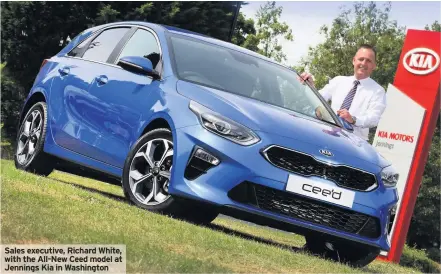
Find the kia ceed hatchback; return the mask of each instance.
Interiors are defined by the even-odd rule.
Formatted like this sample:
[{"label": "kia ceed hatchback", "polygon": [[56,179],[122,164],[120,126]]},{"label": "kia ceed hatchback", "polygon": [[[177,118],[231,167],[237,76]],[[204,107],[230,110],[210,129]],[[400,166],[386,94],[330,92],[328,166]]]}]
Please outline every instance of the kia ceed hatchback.
[{"label": "kia ceed hatchback", "polygon": [[296,72],[265,57],[229,43],[184,30],[142,22],[122,22],[93,27],[81,33],[56,55],[44,61],[22,110],[17,138],[15,162],[17,168],[47,176],[60,158],[119,178],[127,198],[141,208],[186,219],[195,223],[208,224],[221,212],[261,224],[305,234],[307,251],[357,265],[364,265],[372,261],[381,250],[388,251],[390,247],[388,233],[397,201],[396,183],[398,176],[391,165],[376,152],[370,144],[351,133],[352,127],[336,116],[316,90],[300,81]]}]

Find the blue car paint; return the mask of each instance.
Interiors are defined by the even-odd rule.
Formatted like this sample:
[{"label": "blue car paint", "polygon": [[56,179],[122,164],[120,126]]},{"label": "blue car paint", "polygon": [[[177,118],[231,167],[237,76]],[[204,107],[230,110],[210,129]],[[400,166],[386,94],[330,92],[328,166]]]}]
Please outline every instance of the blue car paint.
[{"label": "blue car paint", "polygon": [[[120,177],[126,157],[133,145],[151,122],[160,119],[166,120],[172,131],[175,151],[169,193],[224,206],[228,206],[288,223],[389,250],[386,225],[389,210],[398,200],[396,188],[385,188],[381,180],[380,170],[389,165],[368,143],[338,126],[333,126],[300,114],[252,99],[205,87],[178,79],[173,70],[171,52],[168,46],[166,32],[176,32],[234,49],[273,62],[267,58],[228,43],[174,28],[141,22],[124,22],[95,27],[81,33],[42,67],[26,100],[38,93],[44,96],[48,106],[48,133],[45,140],[44,151],[67,160]],[[375,174],[379,185],[374,191],[366,192],[356,191],[352,210],[379,218],[382,230],[381,237],[372,239],[272,213],[233,201],[228,197],[227,192],[239,183],[246,181],[285,191],[289,173],[270,164],[260,153],[263,148],[273,144],[278,145],[313,155],[316,159],[327,163],[351,166]],[[148,27],[157,34],[162,52],[162,74],[159,80],[126,71],[117,66],[67,57],[66,54],[80,42],[102,28],[121,24]],[[255,131],[261,140],[252,146],[241,146],[207,131],[201,126],[197,117],[188,107],[191,99]],[[190,156],[195,145],[202,147],[220,159],[221,165],[211,169],[204,175],[192,181],[185,179],[183,175]],[[335,156],[331,159],[317,152],[323,148],[332,150]],[[319,178],[312,179],[331,186],[336,186],[333,182]],[[107,84],[103,85],[97,80],[101,77],[107,78]],[[61,72],[67,67],[71,73],[64,77]]]}]

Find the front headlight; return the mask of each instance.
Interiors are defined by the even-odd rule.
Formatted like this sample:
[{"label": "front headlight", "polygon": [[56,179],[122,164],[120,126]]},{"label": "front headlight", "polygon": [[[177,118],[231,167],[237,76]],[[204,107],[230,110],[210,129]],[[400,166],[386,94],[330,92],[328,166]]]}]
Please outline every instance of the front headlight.
[{"label": "front headlight", "polygon": [[261,139],[253,131],[240,124],[233,121],[191,100],[189,107],[197,116],[202,126],[206,129],[222,137],[241,145],[248,146],[257,143]]},{"label": "front headlight", "polygon": [[385,167],[381,172],[381,177],[383,182],[386,187],[395,187],[398,181],[399,175],[395,169],[394,170],[393,166],[387,166],[389,167]]}]

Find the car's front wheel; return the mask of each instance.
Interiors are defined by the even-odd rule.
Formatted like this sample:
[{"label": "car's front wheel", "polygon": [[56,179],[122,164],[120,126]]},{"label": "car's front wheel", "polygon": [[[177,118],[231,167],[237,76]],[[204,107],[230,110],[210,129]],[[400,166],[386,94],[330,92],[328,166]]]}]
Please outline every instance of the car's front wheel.
[{"label": "car's front wheel", "polygon": [[138,206],[147,210],[189,220],[196,223],[205,224],[211,222],[217,215],[214,211],[202,210],[195,207],[193,202],[175,197],[169,194],[168,189],[172,179],[171,172],[173,168],[173,156],[175,150],[171,130],[164,128],[153,130],[145,134],[135,143],[126,160],[124,167],[122,183],[125,195],[131,202]]},{"label": "car's front wheel", "polygon": [[47,176],[53,171],[55,165],[54,158],[44,152],[43,150],[47,129],[47,106],[45,102],[38,102],[32,106],[26,114],[20,126],[17,136],[14,159],[16,168],[40,175]]},{"label": "car's front wheel", "polygon": [[379,248],[368,246],[362,244],[341,240],[335,241],[327,239],[321,235],[315,234],[305,236],[306,242],[304,248],[309,252],[316,255],[322,256],[322,257],[350,265],[354,267],[362,267],[369,264],[378,256],[380,252]]}]

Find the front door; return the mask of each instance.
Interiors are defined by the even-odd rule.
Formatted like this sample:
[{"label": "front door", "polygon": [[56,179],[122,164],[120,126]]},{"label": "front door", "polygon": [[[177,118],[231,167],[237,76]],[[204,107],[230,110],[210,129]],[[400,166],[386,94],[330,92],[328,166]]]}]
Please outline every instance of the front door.
[{"label": "front door", "polygon": [[84,118],[86,114],[97,119],[107,114],[103,110],[100,102],[88,93],[91,85],[96,80],[95,76],[105,64],[113,50],[130,28],[111,28],[87,39],[81,43],[64,57],[59,57],[57,61],[59,61],[58,74],[53,81],[51,89],[49,102],[50,106],[51,121],[52,134],[56,143],[61,146],[70,150],[95,159],[100,152],[96,147],[100,137],[101,129],[89,123]]},{"label": "front door", "polygon": [[[95,81],[91,84],[88,94],[100,102],[98,112],[107,113],[99,119],[85,115],[84,116],[91,124],[95,124],[101,128],[101,138],[96,144],[96,148],[101,151],[99,160],[118,167],[123,168],[124,162],[131,146],[138,138],[137,134],[142,123],[142,114],[153,107],[154,104],[158,102],[157,94],[158,94],[160,82],[154,80],[150,77],[132,72],[127,71],[117,66],[103,66],[100,70],[100,72],[95,74]],[[154,35],[149,31],[145,29],[139,28],[134,33],[124,47],[119,55],[115,58],[114,63],[117,64],[119,59],[125,56],[141,56],[147,58],[152,61],[154,69],[159,62],[160,54],[159,46]]]}]

